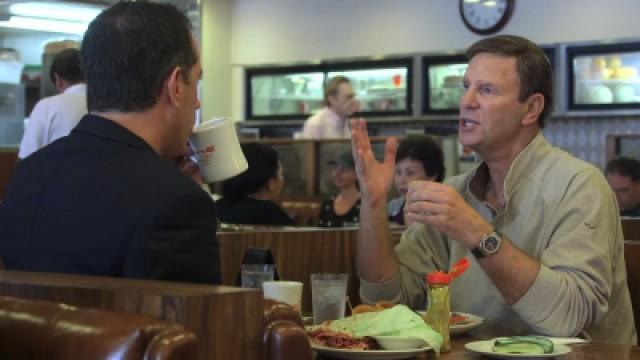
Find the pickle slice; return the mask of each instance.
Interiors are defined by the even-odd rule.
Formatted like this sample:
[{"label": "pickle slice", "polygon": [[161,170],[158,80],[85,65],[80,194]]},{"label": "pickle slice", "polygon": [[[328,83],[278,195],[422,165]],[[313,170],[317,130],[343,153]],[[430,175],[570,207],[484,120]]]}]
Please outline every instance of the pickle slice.
[{"label": "pickle slice", "polygon": [[493,348],[493,352],[513,354],[543,354],[552,353],[554,349],[553,344],[549,339],[538,336],[516,336],[512,337],[497,338],[494,343]]}]

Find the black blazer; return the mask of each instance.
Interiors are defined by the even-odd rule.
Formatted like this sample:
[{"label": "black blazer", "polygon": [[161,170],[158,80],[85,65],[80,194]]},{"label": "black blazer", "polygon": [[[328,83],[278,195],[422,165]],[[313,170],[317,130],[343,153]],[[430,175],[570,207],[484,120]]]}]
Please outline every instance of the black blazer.
[{"label": "black blazer", "polygon": [[117,123],[97,116],[87,115],[69,135],[41,149],[19,163],[13,175],[3,203],[0,207],[0,254],[8,269],[67,273],[208,283],[220,283],[219,245],[214,235],[217,224],[215,206],[210,196],[193,181],[168,162],[160,158],[146,142]]}]

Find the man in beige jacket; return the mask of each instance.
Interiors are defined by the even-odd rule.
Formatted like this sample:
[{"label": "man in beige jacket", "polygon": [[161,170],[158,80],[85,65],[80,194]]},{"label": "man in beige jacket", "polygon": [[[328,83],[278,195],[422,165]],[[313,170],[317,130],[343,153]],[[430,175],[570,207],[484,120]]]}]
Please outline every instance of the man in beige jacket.
[{"label": "man in beige jacket", "polygon": [[427,302],[424,274],[439,269],[447,271],[453,263],[466,256],[472,260],[470,268],[450,285],[452,310],[474,313],[487,318],[484,329],[500,335],[511,335],[535,333],[554,336],[585,336],[601,342],[636,344],[636,335],[626,278],[621,227],[614,196],[601,172],[594,167],[548,144],[540,131],[552,109],[552,80],[551,65],[538,47],[526,39],[513,36],[497,36],[478,41],[466,51],[470,62],[464,78],[464,92],[460,101],[459,141],[479,154],[484,161],[469,172],[453,178],[445,183],[425,182],[413,184],[407,196],[406,218],[411,223],[395,250],[390,241],[386,211],[387,195],[393,179],[396,142],[393,138],[386,143],[384,163],[380,163],[373,157],[364,119],[352,122],[353,146],[362,197],[360,229],[357,260],[363,301],[391,300],[408,304],[417,309],[424,309]]}]

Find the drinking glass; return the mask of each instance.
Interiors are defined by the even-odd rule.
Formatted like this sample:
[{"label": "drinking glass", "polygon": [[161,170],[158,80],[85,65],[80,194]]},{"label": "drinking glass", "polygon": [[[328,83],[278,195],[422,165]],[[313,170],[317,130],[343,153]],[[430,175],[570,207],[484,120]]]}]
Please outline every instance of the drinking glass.
[{"label": "drinking glass", "polygon": [[241,286],[244,288],[257,288],[262,289],[263,282],[268,281],[274,281],[274,265],[270,264],[242,264],[241,267]]},{"label": "drinking glass", "polygon": [[312,302],[314,324],[320,324],[327,320],[336,320],[344,317],[346,305],[346,295],[348,274],[315,273],[317,274],[311,274]]}]

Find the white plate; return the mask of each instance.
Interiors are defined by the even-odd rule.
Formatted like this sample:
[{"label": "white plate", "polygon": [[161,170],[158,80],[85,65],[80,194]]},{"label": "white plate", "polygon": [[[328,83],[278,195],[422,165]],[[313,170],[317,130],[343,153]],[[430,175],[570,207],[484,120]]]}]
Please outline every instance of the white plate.
[{"label": "white plate", "polygon": [[392,350],[357,350],[339,349],[313,345],[312,343],[312,348],[319,354],[323,356],[338,359],[369,360],[369,359],[382,360],[394,360],[411,358],[421,353],[431,349],[430,347],[426,347],[418,349]]},{"label": "white plate", "polygon": [[497,353],[492,350],[495,339],[492,340],[472,342],[465,344],[465,348],[471,351],[496,359],[514,359],[512,358],[529,359],[552,358],[567,354],[571,352],[571,348],[565,345],[554,344],[554,350],[552,353],[544,354],[511,354]]},{"label": "white plate", "polygon": [[[450,325],[449,330],[450,328],[450,335],[458,335],[463,334],[479,326],[484,322],[484,318],[479,316],[468,313],[460,312],[455,312],[467,318],[469,321],[468,323],[455,325]],[[426,311],[417,311],[417,313],[424,317]]]},{"label": "white plate", "polygon": [[457,335],[465,333],[479,326],[484,322],[484,318],[476,315],[460,312],[456,312],[459,314],[467,318],[469,322],[464,324],[450,325],[450,335]]}]

